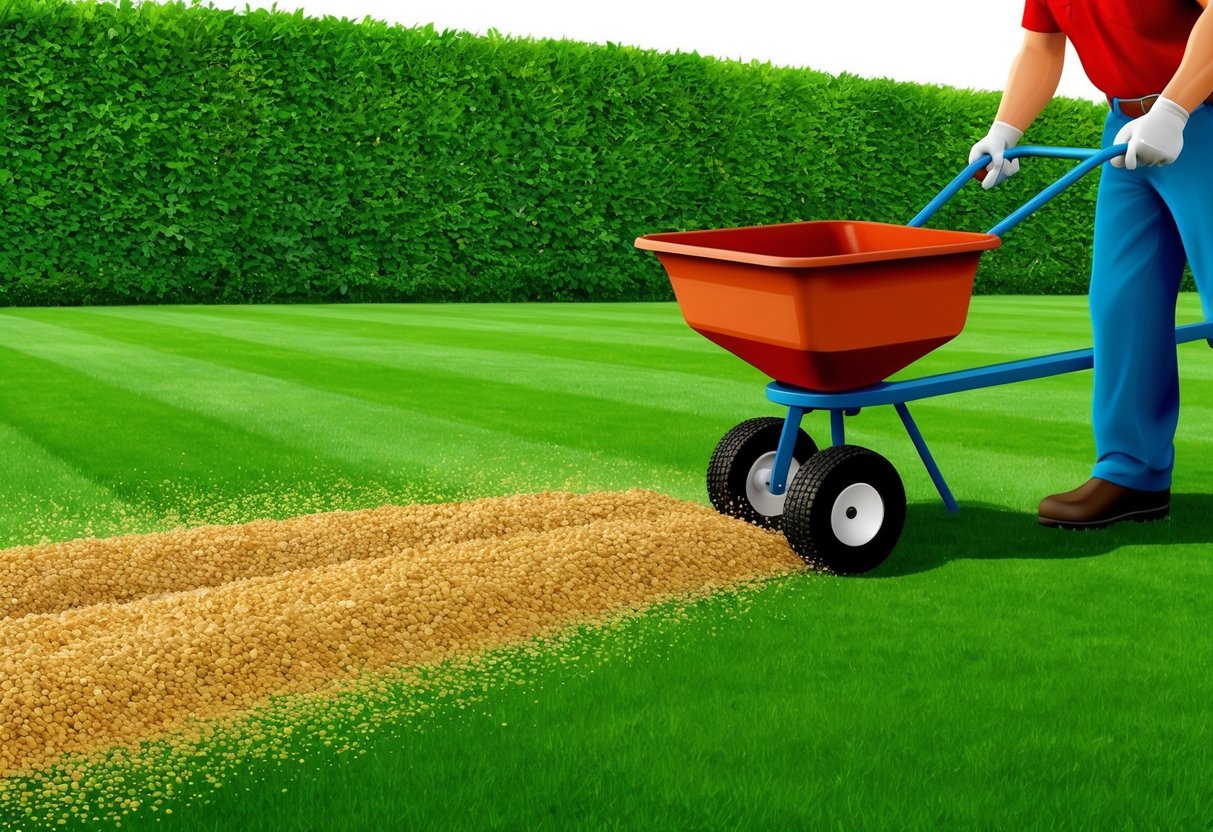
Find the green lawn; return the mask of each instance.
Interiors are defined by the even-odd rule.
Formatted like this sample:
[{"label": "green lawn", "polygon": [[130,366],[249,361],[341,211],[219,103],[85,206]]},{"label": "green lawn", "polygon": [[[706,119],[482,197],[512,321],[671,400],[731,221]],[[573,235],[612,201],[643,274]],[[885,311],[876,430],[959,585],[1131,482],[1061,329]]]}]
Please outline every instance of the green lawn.
[{"label": "green lawn", "polygon": [[[1213,824],[1213,500],[1213,357],[1202,343],[1182,347],[1183,399],[1171,521],[1085,533],[1040,529],[1033,514],[1039,497],[1085,481],[1091,460],[1089,372],[920,402],[912,409],[963,509],[948,517],[891,408],[866,411],[848,422],[848,440],[887,455],[904,478],[910,505],[903,541],[883,567],[863,578],[797,577],[756,590],[582,634],[558,650],[512,660],[509,674],[485,670],[474,708],[436,702],[426,716],[387,719],[352,758],[304,744],[298,760],[236,768],[207,800],[168,799],[172,814],[141,812],[124,819],[123,829],[634,828],[1210,829]],[[409,501],[436,501],[550,488],[586,490],[646,487],[704,503],[703,472],[715,441],[738,420],[778,412],[763,396],[763,376],[686,329],[674,304],[52,309],[0,311],[0,545]],[[915,375],[1088,345],[1085,298],[977,297],[964,334],[914,367]],[[1180,299],[1181,322],[1201,318],[1194,296]],[[826,419],[813,413],[805,426],[824,445]]]}]

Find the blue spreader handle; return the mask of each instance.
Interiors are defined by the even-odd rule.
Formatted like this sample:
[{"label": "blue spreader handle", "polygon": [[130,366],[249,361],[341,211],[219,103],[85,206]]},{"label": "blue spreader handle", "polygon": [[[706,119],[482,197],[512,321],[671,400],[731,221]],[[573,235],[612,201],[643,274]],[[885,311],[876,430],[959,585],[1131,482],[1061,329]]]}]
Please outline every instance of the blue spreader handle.
[{"label": "blue spreader handle", "polygon": [[[1005,154],[1005,158],[1012,159],[1022,157],[1044,157],[1076,160],[1081,162],[1056,181],[1037,194],[987,232],[1000,237],[1095,168],[1112,159],[1124,155],[1128,144],[1119,144],[1100,150],[1094,149],[1040,146],[1023,146],[1010,149]],[[986,155],[970,164],[959,174],[925,207],[907,224],[912,227],[923,226],[928,219],[961,190],[977,172],[991,163],[993,157]]]}]

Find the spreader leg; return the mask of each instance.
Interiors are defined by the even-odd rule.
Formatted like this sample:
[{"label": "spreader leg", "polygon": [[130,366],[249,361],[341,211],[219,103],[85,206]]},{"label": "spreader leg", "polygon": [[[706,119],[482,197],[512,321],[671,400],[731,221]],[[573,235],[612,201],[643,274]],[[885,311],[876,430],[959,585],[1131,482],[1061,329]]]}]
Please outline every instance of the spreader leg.
[{"label": "spreader leg", "polygon": [[830,410],[831,428],[831,445],[838,446],[845,444],[844,412],[842,410],[835,409]]},{"label": "spreader leg", "polygon": [[788,414],[784,421],[774,462],[771,469],[769,489],[770,493],[777,496],[785,493],[788,486],[788,477],[794,450],[805,409],[791,405],[788,409]]},{"label": "spreader leg", "polygon": [[946,483],[905,403],[897,401],[894,405],[903,423],[943,501],[949,513],[959,513],[959,507]]}]

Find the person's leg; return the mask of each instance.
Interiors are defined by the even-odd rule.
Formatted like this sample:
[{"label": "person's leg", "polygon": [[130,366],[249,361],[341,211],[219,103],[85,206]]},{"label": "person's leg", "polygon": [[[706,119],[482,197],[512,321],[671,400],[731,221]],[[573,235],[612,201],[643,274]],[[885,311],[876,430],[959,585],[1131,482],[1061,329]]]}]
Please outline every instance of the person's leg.
[{"label": "person's leg", "polygon": [[[1173,439],[1178,413],[1178,383],[1174,339],[1175,301],[1185,259],[1181,238],[1170,210],[1154,186],[1154,169],[1125,170],[1104,165],[1097,201],[1093,260],[1089,298],[1094,344],[1094,374],[1092,418],[1097,458],[1090,481],[1071,491],[1047,497],[1041,501],[1037,517],[1042,525],[1069,528],[1097,528],[1125,520],[1161,519],[1169,514],[1171,472],[1174,460]],[[1128,119],[1113,113],[1106,123],[1103,142],[1106,147]]]},{"label": "person's leg", "polygon": [[[1097,459],[1091,476],[1136,491],[1161,491],[1169,488],[1174,458],[1173,439],[1178,417],[1178,381],[1174,337],[1176,297],[1185,262],[1184,246],[1172,214],[1156,189],[1155,178],[1162,168],[1129,170],[1104,165],[1097,202],[1092,273],[1089,295],[1094,345],[1093,425]],[[1127,120],[1122,116],[1111,116],[1105,129],[1105,145]]]}]

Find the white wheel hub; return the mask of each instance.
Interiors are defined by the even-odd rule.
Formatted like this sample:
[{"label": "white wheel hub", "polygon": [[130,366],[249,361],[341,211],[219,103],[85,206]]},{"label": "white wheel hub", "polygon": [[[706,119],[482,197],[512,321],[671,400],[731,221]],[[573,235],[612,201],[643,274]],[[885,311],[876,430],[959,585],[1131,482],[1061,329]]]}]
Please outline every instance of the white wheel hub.
[{"label": "white wheel hub", "polygon": [[831,513],[831,528],[836,539],[848,546],[857,547],[865,545],[875,538],[883,524],[885,513],[884,503],[879,493],[874,487],[866,483],[856,483],[844,489],[835,500]]},{"label": "white wheel hub", "polygon": [[[772,471],[777,453],[773,451],[761,455],[752,465],[746,480],[746,495],[751,506],[762,515],[769,517],[782,515],[787,491],[778,495],[772,494],[769,489]],[[787,481],[789,488],[801,465],[793,457],[789,470]]]}]

